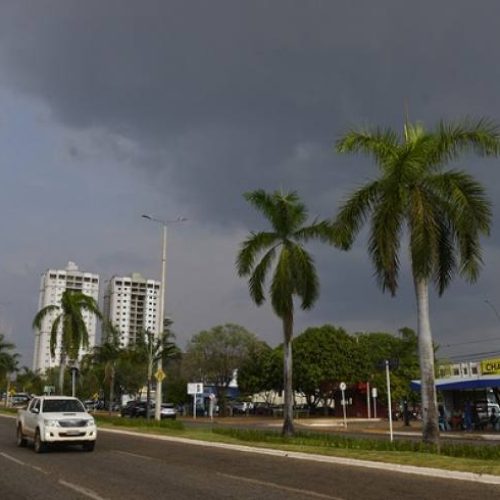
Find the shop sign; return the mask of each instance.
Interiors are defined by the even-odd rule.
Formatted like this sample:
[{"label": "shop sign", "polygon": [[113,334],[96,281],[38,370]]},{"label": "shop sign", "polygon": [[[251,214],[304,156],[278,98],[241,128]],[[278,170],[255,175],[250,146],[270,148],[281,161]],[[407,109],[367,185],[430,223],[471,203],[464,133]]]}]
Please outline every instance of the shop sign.
[{"label": "shop sign", "polygon": [[500,358],[495,358],[497,359],[493,359],[483,360],[481,362],[481,374],[486,375],[493,375],[500,374]]}]

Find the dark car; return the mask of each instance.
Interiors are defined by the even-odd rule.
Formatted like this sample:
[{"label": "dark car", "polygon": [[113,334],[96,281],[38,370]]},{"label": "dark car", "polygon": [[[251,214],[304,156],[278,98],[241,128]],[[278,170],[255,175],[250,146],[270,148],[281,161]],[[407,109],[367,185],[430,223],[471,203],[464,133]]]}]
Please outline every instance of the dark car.
[{"label": "dark car", "polygon": [[477,414],[477,418],[478,420],[477,424],[479,428],[483,429],[488,426],[489,423],[493,423],[492,420],[492,413],[496,423],[496,418],[500,417],[500,406],[496,403],[489,401],[485,400],[475,401],[475,410]]},{"label": "dark car", "polygon": [[[121,410],[120,413],[122,417],[136,418],[137,417],[146,417],[147,403],[144,401],[137,401],[133,400],[128,402]],[[150,404],[150,416],[154,416],[154,405]]]},{"label": "dark car", "polygon": [[14,393],[11,399],[11,402],[12,406],[19,407],[26,407],[30,401],[31,397],[29,394],[25,393]]}]

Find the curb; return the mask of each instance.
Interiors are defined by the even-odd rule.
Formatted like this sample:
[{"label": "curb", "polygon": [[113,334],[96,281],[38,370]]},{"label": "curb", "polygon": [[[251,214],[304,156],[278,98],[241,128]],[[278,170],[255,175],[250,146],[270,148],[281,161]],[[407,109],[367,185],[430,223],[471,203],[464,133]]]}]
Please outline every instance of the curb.
[{"label": "curb", "polygon": [[461,480],[475,482],[485,484],[491,484],[500,485],[500,476],[467,472],[453,471],[423,467],[412,466],[389,463],[368,461],[357,459],[353,459],[279,450],[240,445],[203,441],[178,437],[165,436],[152,434],[145,434],[131,431],[103,428],[99,428],[98,432],[104,432],[129,435],[131,436],[165,441],[182,443],[191,445],[227,449],[235,451],[302,460],[359,467],[418,475],[436,478]]}]

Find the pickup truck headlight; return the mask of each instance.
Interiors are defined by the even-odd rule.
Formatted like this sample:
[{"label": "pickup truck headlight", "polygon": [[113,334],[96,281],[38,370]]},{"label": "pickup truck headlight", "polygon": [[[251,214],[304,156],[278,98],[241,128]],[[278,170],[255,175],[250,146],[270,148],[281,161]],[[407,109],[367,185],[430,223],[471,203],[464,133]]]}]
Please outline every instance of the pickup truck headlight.
[{"label": "pickup truck headlight", "polygon": [[95,424],[95,423],[94,419],[90,419],[86,421],[86,425],[89,426],[94,426]]},{"label": "pickup truck headlight", "polygon": [[58,420],[50,419],[45,419],[44,422],[45,426],[50,427],[60,427],[59,422]]}]

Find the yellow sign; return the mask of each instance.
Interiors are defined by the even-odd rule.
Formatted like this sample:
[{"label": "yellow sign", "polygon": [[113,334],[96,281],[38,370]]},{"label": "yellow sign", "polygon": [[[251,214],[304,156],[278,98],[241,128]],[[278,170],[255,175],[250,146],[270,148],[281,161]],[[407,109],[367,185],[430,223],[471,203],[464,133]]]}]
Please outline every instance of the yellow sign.
[{"label": "yellow sign", "polygon": [[500,358],[495,358],[497,359],[493,359],[485,360],[481,361],[481,373],[484,375],[493,375],[500,374]]},{"label": "yellow sign", "polygon": [[165,378],[166,376],[164,371],[160,368],[155,372],[155,377],[157,381],[162,382]]}]

